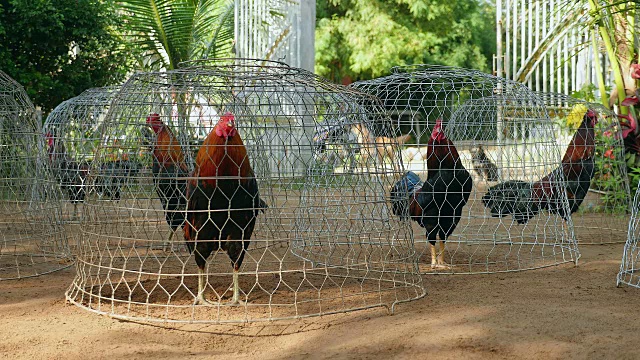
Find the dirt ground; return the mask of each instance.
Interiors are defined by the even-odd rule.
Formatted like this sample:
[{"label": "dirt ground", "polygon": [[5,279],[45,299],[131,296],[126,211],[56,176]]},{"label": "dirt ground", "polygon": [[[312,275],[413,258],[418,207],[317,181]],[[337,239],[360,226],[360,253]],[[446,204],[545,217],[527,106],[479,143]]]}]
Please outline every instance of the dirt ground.
[{"label": "dirt ground", "polygon": [[579,267],[568,265],[518,273],[486,275],[426,275],[425,279],[429,293],[426,298],[397,306],[395,315],[389,315],[384,308],[284,322],[231,325],[184,325],[171,328],[120,321],[95,314],[65,303],[64,292],[73,278],[73,268],[37,278],[0,282],[0,359],[48,359],[195,358],[271,359],[292,358],[460,358],[469,359],[492,358],[551,359],[560,358],[596,358],[635,359],[640,357],[638,342],[640,289],[626,287],[616,288],[615,279],[619,266],[623,244],[583,246]]}]

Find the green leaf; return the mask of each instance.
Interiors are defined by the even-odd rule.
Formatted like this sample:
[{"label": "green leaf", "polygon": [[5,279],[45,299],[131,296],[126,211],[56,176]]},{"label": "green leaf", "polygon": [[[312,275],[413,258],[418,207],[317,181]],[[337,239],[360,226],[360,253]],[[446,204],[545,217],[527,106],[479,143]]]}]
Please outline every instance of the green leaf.
[{"label": "green leaf", "polygon": [[128,37],[138,48],[142,49],[147,59],[147,67],[155,68],[176,69],[181,62],[205,58],[211,55],[226,55],[230,54],[233,36],[233,0],[120,0],[118,4],[126,19],[123,36]]}]

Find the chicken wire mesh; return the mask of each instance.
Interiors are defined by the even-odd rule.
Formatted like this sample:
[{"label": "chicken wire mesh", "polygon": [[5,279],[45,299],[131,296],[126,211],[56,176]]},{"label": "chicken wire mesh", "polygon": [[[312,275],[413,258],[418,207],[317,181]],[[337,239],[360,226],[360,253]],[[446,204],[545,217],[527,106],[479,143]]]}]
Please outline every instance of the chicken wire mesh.
[{"label": "chicken wire mesh", "polygon": [[69,252],[60,218],[60,195],[46,168],[46,154],[40,124],[37,119],[35,109],[22,86],[0,70],[0,213],[2,220],[0,224],[0,280],[24,278],[44,274],[70,266]]},{"label": "chicken wire mesh", "polygon": [[[383,78],[353,83],[352,87],[379,97],[402,135],[397,142],[404,145],[402,157],[409,173],[395,185],[391,198],[398,204],[396,213],[412,219],[416,250],[420,255],[421,272],[486,273],[524,270],[577,261],[578,255],[570,217],[557,215],[566,213],[567,199],[556,190],[563,188],[563,174],[557,174],[550,179],[541,180],[561,163],[562,151],[557,142],[559,126],[551,123],[543,102],[524,85],[472,70],[432,65],[418,65],[393,69],[392,74]],[[489,191],[492,198],[501,195],[506,199],[490,202],[504,217],[493,216],[482,200]],[[535,215],[525,221],[523,214],[507,215],[505,208],[517,200],[523,207],[512,211]],[[532,199],[519,199],[508,186],[522,187],[520,196],[530,195]],[[532,184],[539,187],[537,195],[532,195]],[[447,241],[436,242],[437,237]]]},{"label": "chicken wire mesh", "polygon": [[[118,184],[108,184],[92,188],[88,187],[89,168],[101,138],[102,128],[109,106],[119,87],[105,87],[88,89],[79,95],[60,104],[48,115],[43,126],[51,169],[54,177],[61,189],[63,203],[62,218],[65,223],[70,224],[78,223],[82,212],[82,206],[87,192],[97,191],[100,196],[116,195],[118,191],[114,189]],[[115,154],[104,166],[110,166],[114,171],[126,169],[128,164],[127,154]],[[72,227],[71,231],[78,233]]]},{"label": "chicken wire mesh", "polygon": [[617,278],[617,286],[624,284],[634,287],[640,288],[640,277],[638,271],[638,263],[640,260],[640,249],[638,246],[638,241],[640,238],[640,219],[639,215],[640,203],[640,185],[634,196],[630,220],[628,226],[628,236],[624,247],[621,265]]},{"label": "chicken wire mesh", "polygon": [[627,172],[624,144],[621,131],[620,123],[615,113],[599,104],[589,103],[563,94],[536,92],[544,102],[551,120],[558,123],[561,131],[558,141],[561,147],[568,146],[581,120],[578,116],[572,116],[576,108],[582,106],[594,112],[597,117],[597,123],[594,129],[594,139],[595,151],[591,160],[593,167],[590,184],[587,194],[577,210],[572,215],[576,239],[581,244],[622,243],[626,241],[632,199]]},{"label": "chicken wire mesh", "polygon": [[491,96],[497,93],[509,96],[531,96],[531,91],[522,84],[496,77],[476,70],[436,65],[410,65],[412,66],[394,67],[391,75],[371,80],[355,82],[349,86],[370,94],[380,99],[402,135],[397,139],[401,146],[405,145],[401,155],[408,170],[417,171],[426,171],[427,144],[436,119],[448,120],[457,109],[468,100]]},{"label": "chicken wire mesh", "polygon": [[593,140],[593,129],[596,115],[585,110],[577,115],[582,121],[579,130],[569,146],[560,146],[558,140],[561,126],[549,120],[543,101],[534,95],[511,97],[499,95],[468,101],[453,114],[445,132],[456,145],[469,141],[475,146],[485,145],[477,151],[483,154],[480,160],[477,154],[461,159],[466,168],[485,175],[475,177],[474,188],[464,209],[456,231],[448,241],[446,257],[453,266],[453,272],[501,272],[531,269],[578,261],[579,253],[573,229],[571,214],[579,203],[579,191],[571,187],[577,182],[584,188],[584,183],[574,179],[576,169],[582,166],[581,157],[594,151],[593,144],[583,146],[582,142]]},{"label": "chicken wire mesh", "polygon": [[[278,63],[248,60],[194,62],[179,70],[136,74],[123,86],[110,107],[95,158],[90,167],[92,182],[111,176],[100,170],[113,152],[127,154],[139,169],[136,176],[120,176],[121,198],[116,202],[87,193],[81,227],[82,235],[77,258],[77,276],[67,292],[67,299],[81,307],[120,318],[144,321],[229,323],[304,317],[382,306],[393,308],[396,303],[423,297],[425,293],[416,265],[409,226],[390,214],[386,191],[402,171],[372,156],[352,173],[317,162],[313,137],[325,123],[384,123],[384,112],[366,95],[327,83],[307,72]],[[360,144],[365,148],[376,146],[372,144]],[[328,147],[323,152],[339,151]]]}]

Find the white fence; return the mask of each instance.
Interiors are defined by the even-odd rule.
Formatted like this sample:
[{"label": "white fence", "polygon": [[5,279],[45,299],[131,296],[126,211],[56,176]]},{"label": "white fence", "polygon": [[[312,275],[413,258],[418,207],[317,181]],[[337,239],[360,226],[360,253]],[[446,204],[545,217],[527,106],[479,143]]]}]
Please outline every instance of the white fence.
[{"label": "white fence", "polygon": [[278,60],[293,66],[313,71],[314,57],[315,7],[315,0],[235,0],[235,27],[236,57],[274,60]]},{"label": "white fence", "polygon": [[[605,56],[599,51],[594,51],[594,44],[599,43],[592,40],[596,34],[583,25],[588,11],[586,2],[559,0],[496,0],[497,38],[497,53],[494,65],[496,75],[526,83],[533,91],[554,92],[568,94],[581,89],[584,85],[591,84],[597,85],[596,60],[597,55],[602,69],[609,69]],[[610,72],[603,73],[605,84],[610,84]]]}]

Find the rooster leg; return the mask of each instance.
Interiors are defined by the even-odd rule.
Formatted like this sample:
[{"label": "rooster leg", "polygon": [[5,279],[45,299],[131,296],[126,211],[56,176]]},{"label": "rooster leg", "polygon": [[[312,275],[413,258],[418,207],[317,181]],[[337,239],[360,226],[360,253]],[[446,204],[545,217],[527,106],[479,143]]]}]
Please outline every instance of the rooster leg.
[{"label": "rooster leg", "polygon": [[239,282],[238,269],[234,268],[233,277],[233,295],[232,299],[229,303],[229,305],[243,305],[247,304],[245,302],[240,300],[240,293]]},{"label": "rooster leg", "polygon": [[198,291],[196,299],[194,305],[203,305],[218,306],[221,304],[217,302],[212,302],[204,298],[204,293],[205,289],[206,279],[205,280],[206,275],[204,269],[198,268]]},{"label": "rooster leg", "polygon": [[437,262],[436,267],[442,269],[449,269],[451,268],[449,264],[447,264],[444,260],[445,243],[444,241],[440,241],[440,250],[437,255]]},{"label": "rooster leg", "polygon": [[168,250],[172,250],[173,247],[171,241],[175,233],[176,232],[172,229],[168,238],[163,244],[162,249],[163,252],[167,252]]},{"label": "rooster leg", "polygon": [[430,242],[429,241],[429,246],[431,254],[431,268],[434,269],[436,268],[437,264],[437,254],[436,246]]}]

